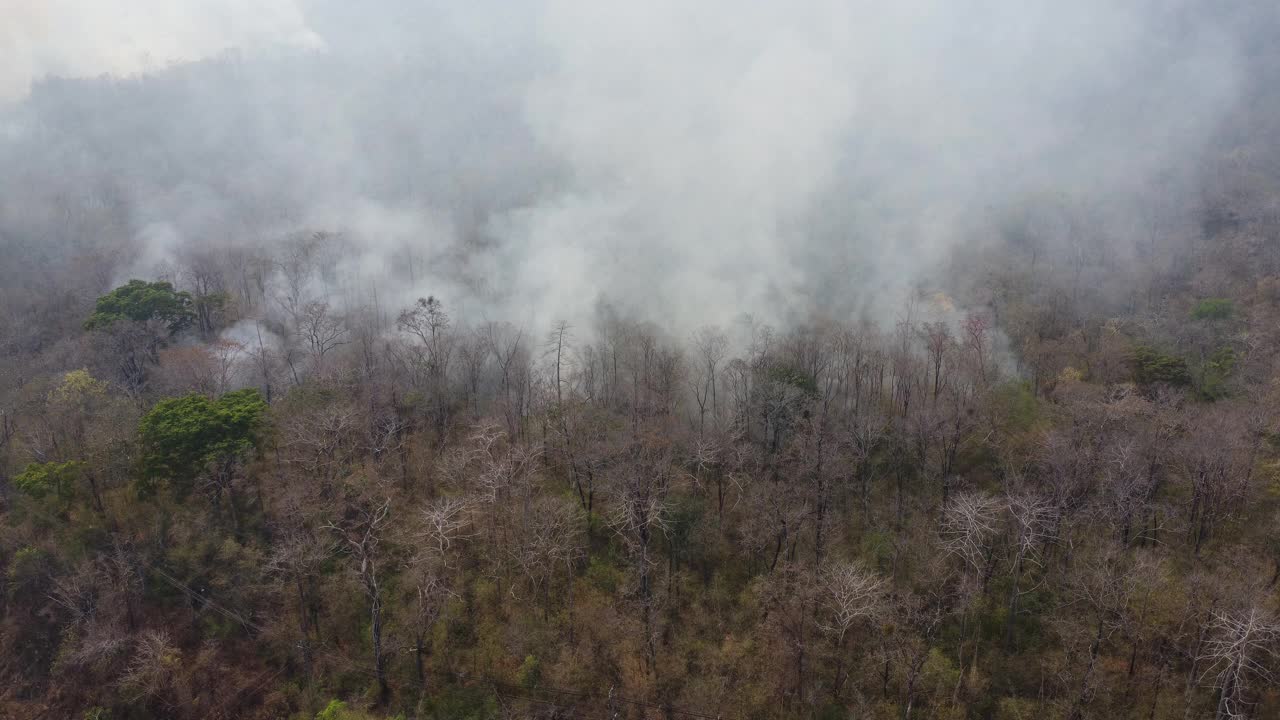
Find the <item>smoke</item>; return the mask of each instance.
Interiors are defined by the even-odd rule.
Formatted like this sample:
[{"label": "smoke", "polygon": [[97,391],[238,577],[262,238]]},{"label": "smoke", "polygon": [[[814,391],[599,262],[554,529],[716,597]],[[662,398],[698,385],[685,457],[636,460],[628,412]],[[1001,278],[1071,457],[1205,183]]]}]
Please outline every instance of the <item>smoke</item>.
[{"label": "smoke", "polygon": [[[1178,0],[1074,3],[803,0],[789,3],[545,1],[455,3],[171,0],[115,6],[66,2],[19,2],[0,49],[0,91],[14,96],[45,75],[135,77],[130,81],[41,82],[0,121],[0,191],[0,228],[30,228],[32,208],[69,189],[99,199],[107,187],[127,208],[119,232],[144,247],[117,268],[122,277],[181,256],[181,248],[265,248],[302,229],[339,231],[348,250],[334,270],[349,302],[364,302],[376,289],[388,305],[435,293],[465,317],[492,317],[539,325],[561,318],[583,325],[601,300],[681,330],[750,313],[774,322],[820,314],[889,316],[910,287],[935,282],[939,264],[952,252],[983,240],[991,211],[1040,192],[1092,206],[1120,228],[1135,211],[1130,198],[1157,178],[1187,177],[1240,91],[1248,12]],[[156,60],[198,60],[240,48],[239,57],[160,68]]]},{"label": "smoke", "polygon": [[320,37],[308,28],[302,10],[294,0],[129,0],[123,3],[110,0],[7,0],[0,8],[4,22],[0,24],[0,102],[26,94],[32,82],[50,75],[75,77],[107,74],[121,76],[159,69],[171,63],[200,59],[231,48],[259,49],[269,47],[315,48],[321,44]]},{"label": "smoke", "polygon": [[[1139,186],[1156,173],[1184,167],[1236,93],[1235,48],[1216,25],[1165,3],[1081,2],[1044,7],[1036,3],[866,3],[708,4],[552,3],[540,27],[557,67],[534,81],[528,105],[537,137],[574,168],[574,183],[556,202],[521,211],[508,248],[519,257],[539,257],[535,273],[522,278],[531,294],[561,308],[572,298],[610,291],[637,303],[660,306],[664,314],[709,316],[721,321],[745,307],[761,313],[781,305],[805,313],[827,306],[896,302],[934,259],[963,239],[970,212],[1022,192],[1044,190],[1103,198]],[[547,257],[572,268],[568,287],[546,272]]]}]

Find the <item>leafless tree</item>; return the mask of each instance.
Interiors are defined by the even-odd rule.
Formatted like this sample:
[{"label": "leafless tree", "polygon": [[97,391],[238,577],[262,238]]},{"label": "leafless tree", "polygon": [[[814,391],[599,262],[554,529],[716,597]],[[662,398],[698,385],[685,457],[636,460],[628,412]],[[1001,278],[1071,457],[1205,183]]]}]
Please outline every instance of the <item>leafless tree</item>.
[{"label": "leafless tree", "polygon": [[431,412],[437,431],[442,433],[448,421],[450,399],[449,395],[448,376],[456,345],[456,338],[451,321],[442,304],[437,298],[432,297],[420,298],[414,306],[401,312],[397,321],[397,327],[416,338],[415,377],[422,374],[429,397]]},{"label": "leafless tree", "polygon": [[1236,612],[1216,611],[1211,622],[1209,639],[1205,644],[1201,659],[1208,663],[1202,676],[1212,678],[1213,686],[1220,692],[1215,714],[1216,720],[1247,718],[1250,714],[1249,691],[1258,682],[1274,685],[1275,677],[1268,661],[1277,657],[1277,645],[1280,641],[1280,622],[1273,613],[1255,605]]},{"label": "leafless tree", "polygon": [[1049,499],[1033,494],[1018,494],[1008,498],[1007,505],[1011,524],[1012,548],[1010,561],[1012,581],[1008,603],[1005,633],[1006,645],[1011,647],[1013,643],[1014,624],[1018,613],[1018,604],[1021,596],[1036,589],[1026,590],[1022,589],[1022,582],[1027,564],[1039,567],[1042,549],[1053,540],[1053,533],[1057,525],[1056,518],[1057,509]]},{"label": "leafless tree", "polygon": [[463,332],[458,344],[458,352],[466,400],[470,402],[473,417],[478,419],[480,415],[481,383],[490,354],[487,336],[473,330]]},{"label": "leafless tree", "polygon": [[489,350],[493,354],[499,370],[501,400],[508,433],[513,438],[521,437],[528,377],[527,354],[523,349],[524,331],[507,323],[497,323],[491,322],[486,325],[485,334]]},{"label": "leafless tree", "polygon": [[360,502],[351,508],[344,519],[327,522],[324,527],[337,536],[336,551],[349,557],[353,572],[367,599],[370,622],[370,637],[373,651],[374,671],[381,692],[385,698],[389,690],[387,679],[386,656],[383,645],[384,623],[383,606],[383,579],[379,569],[381,558],[380,546],[387,528],[390,515],[390,498],[378,503]]},{"label": "leafless tree", "polygon": [[195,252],[187,259],[182,276],[185,285],[191,289],[192,305],[196,318],[196,327],[202,337],[207,339],[211,337],[216,325],[220,322],[227,295],[223,273],[215,256],[211,252]]},{"label": "leafless tree", "polygon": [[887,605],[888,584],[887,580],[863,567],[859,562],[842,562],[832,563],[821,570],[817,577],[819,615],[817,627],[831,636],[836,657],[833,684],[833,696],[839,698],[847,678],[846,662],[846,639],[850,631],[859,623],[878,617]]},{"label": "leafless tree", "polygon": [[168,707],[184,702],[186,694],[180,684],[178,671],[182,661],[182,654],[173,644],[166,632],[162,630],[147,630],[136,640],[134,652],[125,673],[120,680],[120,684],[133,695],[135,701],[146,699],[158,701]]},{"label": "leafless tree", "polygon": [[692,342],[698,359],[693,388],[694,395],[699,407],[699,421],[698,428],[700,436],[704,430],[707,406],[709,400],[713,422],[718,424],[720,419],[718,400],[718,371],[728,346],[727,336],[717,328],[709,326],[699,330],[693,335]]},{"label": "leafless tree", "polygon": [[945,322],[925,322],[922,330],[928,354],[929,366],[932,372],[932,399],[936,402],[941,391],[942,385],[942,371],[948,354],[954,343],[950,330]]},{"label": "leafless tree", "polygon": [[336,403],[320,407],[308,409],[289,416],[282,429],[283,444],[290,452],[290,460],[299,465],[308,476],[318,479],[324,484],[333,483],[340,471],[355,453],[357,433],[363,423],[361,410],[350,405]]},{"label": "leafless tree", "polygon": [[987,318],[979,314],[970,314],[964,324],[964,340],[966,348],[973,353],[977,377],[985,385],[988,378],[988,361],[990,323]]},{"label": "leafless tree", "polygon": [[342,318],[333,314],[329,305],[323,302],[311,301],[302,306],[297,318],[297,329],[307,346],[310,355],[317,370],[323,369],[325,356],[335,348],[347,344],[348,331]]},{"label": "leafless tree", "polygon": [[849,630],[860,620],[873,617],[880,611],[887,589],[887,580],[866,569],[858,562],[835,562],[821,570],[817,582],[820,589],[819,602],[825,612],[819,624],[820,629],[833,634],[841,644]]},{"label": "leafless tree", "polygon": [[297,605],[298,629],[302,639],[303,660],[309,673],[314,656],[313,642],[320,640],[320,579],[323,567],[329,556],[324,543],[320,542],[310,530],[300,523],[296,523],[282,530],[281,536],[266,564],[267,571],[285,586],[292,586],[288,591],[295,596]]},{"label": "leafless tree", "polygon": [[649,668],[653,668],[656,661],[655,615],[653,586],[654,544],[657,535],[668,530],[668,496],[673,475],[671,447],[655,439],[647,442],[643,439],[629,444],[614,470],[614,481],[612,487],[612,507],[607,521],[627,550],[636,580],[635,593],[642,615]]},{"label": "leafless tree", "polygon": [[1191,488],[1187,519],[1190,542],[1196,554],[1200,553],[1204,543],[1218,524],[1234,516],[1245,498],[1252,474],[1258,446],[1254,429],[1250,427],[1246,418],[1219,410],[1211,410],[1190,419],[1192,427],[1178,448],[1177,461],[1181,472]]},{"label": "leafless tree", "polygon": [[981,492],[974,491],[954,495],[943,511],[941,527],[941,542],[944,551],[961,559],[967,569],[966,576],[976,580],[984,586],[991,571],[994,560],[995,540],[1001,530],[1003,506],[999,499]]},{"label": "leafless tree", "polygon": [[419,529],[415,532],[419,550],[409,560],[410,576],[413,582],[413,601],[414,621],[412,650],[419,682],[426,683],[424,664],[427,651],[426,639],[448,600],[456,595],[453,578],[455,545],[472,537],[472,503],[464,498],[448,498],[428,502],[421,512]]}]

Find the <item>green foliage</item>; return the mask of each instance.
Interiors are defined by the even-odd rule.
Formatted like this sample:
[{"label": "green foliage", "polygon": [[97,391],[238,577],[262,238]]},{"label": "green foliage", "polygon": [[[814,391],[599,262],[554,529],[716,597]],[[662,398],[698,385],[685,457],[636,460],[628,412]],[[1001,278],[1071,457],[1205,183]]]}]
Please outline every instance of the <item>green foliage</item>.
[{"label": "green foliage", "polygon": [[1005,382],[993,389],[992,402],[996,410],[995,414],[1008,432],[1024,432],[1032,429],[1039,418],[1039,404],[1028,382]]},{"label": "green foliage", "polygon": [[79,461],[30,463],[23,471],[13,478],[14,485],[22,492],[36,499],[42,499],[48,496],[52,496],[64,504],[69,504],[74,497],[77,484],[84,470],[85,464]]},{"label": "green foliage", "polygon": [[931,648],[925,663],[921,669],[921,681],[922,686],[933,691],[935,695],[944,696],[950,692],[958,683],[962,671],[938,648]]},{"label": "green foliage", "polygon": [[51,403],[72,408],[83,411],[88,404],[105,398],[107,391],[108,383],[94,378],[85,368],[66,373],[61,384],[51,391],[48,398]]},{"label": "green foliage", "polygon": [[224,292],[215,292],[207,294],[197,295],[193,298],[193,307],[204,317],[212,317],[224,312],[230,303],[230,296]]},{"label": "green foliage", "polygon": [[1037,703],[1032,699],[1021,699],[1013,697],[1006,697],[999,700],[997,712],[995,716],[996,720],[1021,720],[1035,717],[1039,714]]},{"label": "green foliage", "polygon": [[7,585],[10,596],[15,599],[27,596],[39,596],[48,579],[49,555],[35,546],[25,546],[17,551],[10,560],[7,575]]},{"label": "green foliage", "polygon": [[816,720],[844,720],[849,717],[848,711],[843,705],[832,702],[822,707],[816,714]]},{"label": "green foliage", "polygon": [[1222,347],[1213,353],[1205,362],[1201,370],[1197,392],[1202,399],[1212,401],[1225,398],[1228,394],[1227,382],[1234,370],[1237,362],[1236,352],[1231,347]]},{"label": "green foliage", "polygon": [[[316,715],[316,720],[376,720],[378,716],[362,711],[350,709],[346,702],[335,699],[329,702],[327,706]],[[403,714],[394,716],[391,720],[403,720]]]},{"label": "green foliage", "polygon": [[452,686],[441,689],[425,700],[417,716],[434,720],[485,720],[499,716],[499,707],[492,693],[481,687],[471,686]]},{"label": "green foliage", "polygon": [[268,407],[256,389],[246,389],[225,394],[215,401],[199,393],[162,401],[143,417],[139,427],[139,439],[142,451],[140,465],[145,491],[150,491],[157,480],[169,480],[181,494],[211,464],[241,460],[256,446]]},{"label": "green foliage", "polygon": [[891,567],[894,552],[893,539],[888,533],[882,530],[875,529],[866,531],[861,537],[861,556],[868,558],[877,568],[884,569]]},{"label": "green foliage", "polygon": [[1141,345],[1134,348],[1131,360],[1135,381],[1142,385],[1161,383],[1177,386],[1184,386],[1191,384],[1191,376],[1185,360],[1175,356],[1162,354],[1149,346]]},{"label": "green foliage", "polygon": [[1190,314],[1193,319],[1200,320],[1222,320],[1229,319],[1234,313],[1234,305],[1231,300],[1222,298],[1205,298],[1196,303]]},{"label": "green foliage", "polygon": [[605,559],[598,556],[592,556],[584,577],[592,585],[603,592],[613,594],[623,579],[623,575],[621,571]]},{"label": "green foliage", "polygon": [[143,322],[154,319],[163,321],[171,334],[189,327],[194,319],[190,293],[176,291],[169,282],[149,282],[134,279],[98,298],[94,312],[83,324],[86,330],[104,329],[119,321]]},{"label": "green foliage", "polygon": [[665,516],[666,526],[665,538],[668,552],[676,557],[679,562],[690,555],[694,549],[689,546],[694,537],[703,513],[703,508],[694,498],[676,497],[670,502]]},{"label": "green foliage", "polygon": [[347,704],[339,700],[335,699],[330,701],[326,708],[316,715],[316,720],[343,720],[349,716],[347,712]]},{"label": "green foliage", "polygon": [[516,674],[517,682],[523,687],[530,689],[537,687],[541,680],[541,665],[538,659],[532,655],[527,655]]},{"label": "green foliage", "polygon": [[815,396],[818,390],[815,378],[807,373],[797,368],[785,365],[774,365],[768,369],[767,376],[770,381],[796,388],[809,396]]}]

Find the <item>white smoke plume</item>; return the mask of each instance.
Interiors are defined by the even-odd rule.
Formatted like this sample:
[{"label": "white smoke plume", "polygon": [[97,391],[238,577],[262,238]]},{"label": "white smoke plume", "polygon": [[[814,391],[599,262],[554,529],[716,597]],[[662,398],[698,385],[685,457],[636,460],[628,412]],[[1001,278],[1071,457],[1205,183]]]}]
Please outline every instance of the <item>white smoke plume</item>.
[{"label": "white smoke plume", "polygon": [[[375,287],[387,305],[435,293],[465,316],[501,317],[536,325],[563,318],[582,324],[601,300],[684,329],[749,313],[774,321],[813,313],[884,315],[956,248],[982,241],[985,212],[1033,194],[1059,194],[1121,224],[1135,212],[1129,198],[1156,177],[1187,177],[1241,88],[1240,47],[1252,39],[1255,6],[1243,0],[1211,9],[1187,0],[1081,0],[1074,3],[804,0],[783,3],[518,0],[511,2],[152,0],[126,3],[11,0],[0,35],[0,90],[16,100],[0,117],[0,225],[14,236],[44,221],[35,216],[56,192],[116,198],[129,209],[113,232],[132,237],[144,248],[120,265],[121,277],[181,256],[180,249],[261,247],[304,229],[340,232],[349,251],[334,282],[362,303]],[[118,78],[70,90],[45,76],[93,77],[104,72]]]}]

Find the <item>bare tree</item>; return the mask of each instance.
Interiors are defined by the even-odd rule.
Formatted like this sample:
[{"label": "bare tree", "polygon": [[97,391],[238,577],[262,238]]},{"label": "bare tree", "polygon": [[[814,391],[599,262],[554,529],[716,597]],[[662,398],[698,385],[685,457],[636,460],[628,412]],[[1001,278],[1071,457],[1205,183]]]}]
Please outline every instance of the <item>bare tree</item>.
[{"label": "bare tree", "polygon": [[459,361],[461,363],[466,400],[470,402],[473,417],[478,419],[480,415],[481,383],[490,353],[486,336],[473,330],[469,330],[463,333],[458,346]]},{"label": "bare tree", "polygon": [[322,369],[326,355],[335,348],[348,343],[348,331],[342,319],[331,313],[329,304],[323,302],[313,301],[303,305],[297,317],[297,329],[306,344],[316,370]]},{"label": "bare tree", "polygon": [[967,569],[966,576],[977,580],[984,586],[993,566],[995,549],[994,542],[1001,529],[1002,503],[996,498],[980,492],[967,492],[954,495],[944,509],[941,527],[941,542],[944,551],[960,558]]},{"label": "bare tree", "polygon": [[964,342],[968,350],[973,353],[977,378],[985,385],[988,377],[988,359],[990,323],[987,318],[979,314],[970,314],[964,324]]},{"label": "bare tree", "polygon": [[1178,464],[1191,489],[1187,521],[1190,542],[1197,556],[1215,527],[1223,521],[1233,517],[1246,497],[1257,451],[1255,431],[1244,417],[1219,410],[1212,410],[1191,418],[1192,427],[1178,448]]},{"label": "bare tree", "polygon": [[1267,662],[1277,656],[1277,645],[1280,641],[1280,622],[1273,613],[1255,605],[1241,611],[1231,612],[1218,611],[1214,613],[1210,628],[1210,637],[1200,658],[1208,663],[1203,676],[1211,678],[1220,695],[1215,714],[1217,720],[1247,718],[1250,714],[1249,691],[1257,681],[1273,686],[1275,677]]},{"label": "bare tree", "polygon": [[692,341],[698,359],[693,387],[694,395],[699,407],[699,434],[703,434],[708,401],[709,399],[712,421],[718,425],[720,418],[718,399],[718,371],[728,346],[728,340],[722,331],[712,326],[706,326],[694,333]]},{"label": "bare tree", "polygon": [[1057,510],[1051,501],[1044,497],[1032,494],[1019,494],[1008,498],[1007,503],[1012,529],[1012,550],[1010,559],[1012,580],[1006,616],[1005,641],[1007,646],[1012,647],[1014,636],[1014,624],[1017,617],[1019,599],[1024,595],[1037,589],[1024,590],[1021,586],[1027,564],[1040,566],[1041,551],[1053,538],[1053,532],[1057,525],[1056,518]]},{"label": "bare tree", "polygon": [[653,557],[656,535],[668,529],[668,496],[672,478],[671,447],[658,441],[646,442],[642,440],[629,445],[615,472],[615,481],[612,488],[613,506],[607,520],[627,550],[636,579],[635,593],[642,615],[647,660],[650,670],[654,669],[656,661],[656,625],[652,573],[655,562]]},{"label": "bare tree", "polygon": [[324,527],[337,535],[337,543],[334,549],[350,558],[354,574],[366,596],[370,621],[370,636],[374,658],[374,674],[384,698],[388,693],[386,655],[383,645],[383,588],[379,565],[381,558],[380,546],[387,527],[390,514],[390,498],[378,504],[362,502],[351,508],[346,517],[326,523]]},{"label": "bare tree", "polygon": [[402,311],[398,318],[397,325],[399,329],[414,336],[419,343],[416,349],[419,354],[414,364],[425,378],[426,389],[430,397],[431,413],[438,433],[442,433],[448,421],[449,408],[448,373],[454,352],[456,340],[451,321],[441,302],[433,296],[418,299],[413,307]]},{"label": "bare tree", "polygon": [[265,565],[268,573],[290,588],[289,592],[295,596],[298,621],[298,629],[302,639],[303,660],[309,674],[314,657],[313,642],[320,641],[320,579],[324,564],[330,555],[310,530],[298,523],[284,529]]},{"label": "bare tree", "polygon": [[188,694],[177,672],[183,659],[180,651],[174,645],[164,630],[147,630],[136,640],[134,652],[125,673],[120,680],[120,684],[131,693],[135,702],[145,699],[159,702],[167,709],[189,702]]},{"label": "bare tree", "polygon": [[922,329],[929,359],[929,366],[932,372],[932,399],[936,402],[941,391],[942,385],[942,370],[948,354],[954,343],[949,328],[945,322],[925,322]]},{"label": "bare tree", "polygon": [[507,425],[508,434],[514,438],[520,437],[523,429],[522,425],[526,386],[528,378],[527,357],[523,347],[524,331],[507,323],[491,323],[486,324],[486,337],[489,349],[496,361],[500,375],[500,389],[503,412]]},{"label": "bare tree", "polygon": [[848,675],[845,666],[846,650],[846,639],[851,631],[858,623],[878,616],[884,609],[887,600],[888,584],[884,578],[866,569],[858,562],[842,562],[831,563],[821,570],[817,577],[819,618],[816,626],[832,637],[836,662],[834,670],[833,695],[838,699]]},{"label": "bare tree", "polygon": [[463,497],[430,501],[423,509],[420,516],[420,528],[416,533],[419,550],[409,561],[410,575],[413,581],[413,606],[415,624],[413,630],[415,665],[420,685],[426,682],[424,665],[427,651],[426,639],[449,598],[458,596],[453,587],[453,578],[455,545],[471,537],[472,503]]}]

